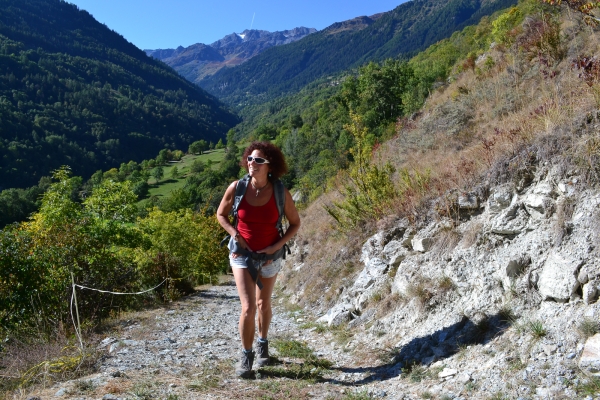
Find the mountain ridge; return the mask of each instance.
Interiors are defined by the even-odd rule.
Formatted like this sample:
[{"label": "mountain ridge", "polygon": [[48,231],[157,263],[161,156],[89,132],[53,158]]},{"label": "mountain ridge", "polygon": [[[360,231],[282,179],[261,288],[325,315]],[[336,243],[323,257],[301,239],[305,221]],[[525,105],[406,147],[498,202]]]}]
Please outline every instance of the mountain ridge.
[{"label": "mountain ridge", "polygon": [[200,86],[227,103],[236,106],[251,104],[286,93],[295,92],[307,84],[323,76],[332,75],[351,69],[370,61],[378,61],[387,58],[406,58],[468,25],[474,24],[483,16],[515,4],[516,0],[452,0],[447,2],[436,0],[424,0],[403,3],[391,11],[382,14],[370,25],[358,30],[342,30],[334,34],[337,25],[333,24],[329,27],[288,45],[271,48],[235,68],[223,69],[197,82]]},{"label": "mountain ridge", "polygon": [[239,33],[232,33],[210,44],[197,43],[186,47],[180,46],[175,49],[158,49],[154,50],[148,49],[144,50],[147,55],[162,61],[173,68],[188,80],[195,83],[206,76],[214,74],[222,68],[239,65],[271,47],[289,44],[317,31],[313,28],[297,27],[289,30],[272,32],[261,30],[247,29]]}]

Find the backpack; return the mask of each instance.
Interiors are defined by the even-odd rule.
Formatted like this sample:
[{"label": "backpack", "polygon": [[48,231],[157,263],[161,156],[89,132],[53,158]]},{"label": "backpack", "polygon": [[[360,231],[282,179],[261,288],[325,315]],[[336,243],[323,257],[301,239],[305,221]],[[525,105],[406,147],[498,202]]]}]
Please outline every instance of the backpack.
[{"label": "backpack", "polygon": [[[276,227],[281,238],[284,234],[282,220],[284,216],[285,197],[284,184],[278,179],[273,182],[275,199],[278,212],[278,219],[276,225]],[[251,178],[247,173],[243,178],[239,180],[236,187],[233,206],[230,215],[233,215],[234,219],[233,226],[237,229],[238,215],[238,208],[244,196]],[[231,240],[231,236],[227,235],[221,242],[221,246]],[[281,249],[287,249],[287,253],[291,254],[289,247],[286,243]],[[285,251],[283,251],[282,257],[285,259]]]}]

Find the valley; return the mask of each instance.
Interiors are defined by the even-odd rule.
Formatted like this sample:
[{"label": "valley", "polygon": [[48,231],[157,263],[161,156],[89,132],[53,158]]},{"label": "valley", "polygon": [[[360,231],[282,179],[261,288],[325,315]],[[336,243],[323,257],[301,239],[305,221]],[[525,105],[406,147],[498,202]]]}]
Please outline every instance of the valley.
[{"label": "valley", "polygon": [[[73,76],[64,85],[81,85],[124,112],[115,125],[126,126],[137,119],[145,121],[154,150],[126,158],[140,147],[108,135],[77,146],[104,150],[105,161],[85,168],[59,167],[22,176],[45,176],[38,185],[1,191],[0,206],[18,217],[0,229],[0,384],[5,399],[64,398],[141,399],[247,398],[398,399],[596,399],[600,394],[597,345],[600,335],[600,269],[598,265],[600,80],[598,7],[565,2],[529,0],[509,2],[406,2],[389,13],[346,21],[287,44],[270,47],[237,66],[204,75],[197,88],[139,50],[129,53],[150,64],[136,64],[147,78],[102,86],[103,80]],[[282,179],[300,210],[302,227],[292,242],[274,293],[275,315],[271,336],[275,365],[255,370],[248,381],[232,376],[239,349],[236,327],[240,303],[228,269],[227,251],[218,245],[223,233],[214,216],[225,187],[240,176],[239,155],[251,140],[271,141],[284,152],[290,172]],[[24,91],[11,99],[5,91],[2,123],[16,127],[46,101],[38,98],[34,78],[14,75]],[[19,40],[2,36],[4,47],[0,60],[48,70],[47,50],[20,48]],[[62,155],[76,125],[64,121],[62,143],[51,136],[53,120],[34,119],[19,130],[25,140],[56,144]],[[77,292],[84,346],[77,341],[78,329],[70,307],[74,284],[114,292],[134,293],[157,287],[144,295],[119,296],[84,290]],[[98,123],[107,112],[85,113],[84,96],[58,91],[65,105]],[[163,51],[162,57],[214,51],[201,47]],[[20,146],[3,129],[3,148],[15,157]],[[48,0],[28,0],[31,7],[49,6]],[[89,62],[90,76],[97,76],[100,64]],[[200,120],[186,118],[184,110],[198,112]],[[150,70],[164,78],[150,85]],[[19,111],[19,121],[5,110]],[[99,133],[81,128],[85,136]]]}]

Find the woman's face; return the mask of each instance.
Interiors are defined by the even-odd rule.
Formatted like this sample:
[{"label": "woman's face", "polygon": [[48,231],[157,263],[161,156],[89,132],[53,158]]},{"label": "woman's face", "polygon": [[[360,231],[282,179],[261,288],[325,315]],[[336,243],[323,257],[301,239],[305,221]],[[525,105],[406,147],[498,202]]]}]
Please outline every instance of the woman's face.
[{"label": "woman's face", "polygon": [[[266,163],[264,164],[257,164],[254,160],[248,163],[248,169],[249,175],[255,177],[259,178],[267,176],[270,170],[270,165]],[[254,157],[259,157],[264,158],[268,160],[260,150],[254,150],[250,155]]]}]

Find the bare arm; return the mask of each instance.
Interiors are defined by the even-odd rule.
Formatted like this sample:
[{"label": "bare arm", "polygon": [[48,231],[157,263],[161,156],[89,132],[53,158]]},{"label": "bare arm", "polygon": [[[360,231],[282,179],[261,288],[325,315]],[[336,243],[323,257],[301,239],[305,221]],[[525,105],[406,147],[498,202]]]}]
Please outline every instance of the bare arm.
[{"label": "bare arm", "polygon": [[[235,181],[229,185],[224,195],[218,208],[216,216],[218,221],[223,228],[231,237],[235,237],[237,233],[236,229],[231,223],[229,219],[229,214],[233,207],[235,198],[235,192],[237,184],[237,181]],[[238,236],[237,241],[241,247],[252,251],[248,246],[245,240],[239,235]]]}]

